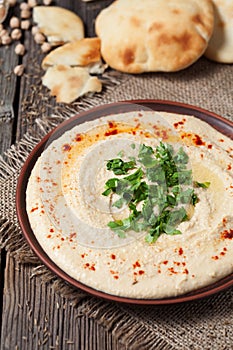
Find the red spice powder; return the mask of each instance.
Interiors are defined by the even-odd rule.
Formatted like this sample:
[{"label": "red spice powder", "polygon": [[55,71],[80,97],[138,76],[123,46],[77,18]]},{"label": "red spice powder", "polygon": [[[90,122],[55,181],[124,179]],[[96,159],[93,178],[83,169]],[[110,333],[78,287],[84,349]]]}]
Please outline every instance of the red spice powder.
[{"label": "red spice powder", "polygon": [[193,138],[193,142],[198,146],[205,145],[205,143],[201,138],[199,135],[195,134]]},{"label": "red spice powder", "polygon": [[71,146],[69,144],[65,144],[62,146],[62,150],[65,151],[70,151],[71,150]]},{"label": "red spice powder", "polygon": [[168,138],[168,134],[166,130],[162,130],[162,138],[163,140],[167,140]]},{"label": "red spice powder", "polygon": [[228,221],[226,217],[222,219],[222,222],[224,226],[226,225],[227,221]]},{"label": "red spice powder", "polygon": [[34,208],[32,208],[30,212],[32,213],[40,208],[36,207]]},{"label": "red spice powder", "polygon": [[116,129],[112,130],[107,132],[106,131],[104,135],[107,136],[115,135],[118,134],[118,130]]},{"label": "red spice powder", "polygon": [[212,256],[213,261],[214,260],[218,260],[220,258],[217,256]]},{"label": "red spice powder", "polygon": [[83,140],[83,135],[78,133],[77,135],[76,133],[75,140],[77,142],[79,142]]},{"label": "red spice powder", "polygon": [[95,265],[95,264],[90,265],[92,264],[89,263],[87,263],[83,265],[86,270],[87,268],[92,271],[95,271],[96,270]]},{"label": "red spice powder", "polygon": [[116,126],[116,125],[113,121],[109,121],[108,124],[109,128],[115,128]]},{"label": "red spice powder", "polygon": [[179,255],[183,255],[183,249],[181,248],[180,247],[178,251]]},{"label": "red spice powder", "polygon": [[178,272],[175,271],[173,267],[167,269],[173,274],[177,274]]},{"label": "red spice powder", "polygon": [[140,261],[136,261],[133,265],[133,267],[134,269],[138,267],[141,267],[140,263],[138,262]]},{"label": "red spice powder", "polygon": [[221,238],[226,239],[232,239],[233,237],[233,229],[228,229],[230,230],[224,230],[221,234]]},{"label": "red spice powder", "polygon": [[182,139],[186,138],[190,138],[193,142],[195,145],[200,146],[205,145],[205,143],[201,138],[200,136],[196,134],[186,133],[182,133],[181,137]]}]

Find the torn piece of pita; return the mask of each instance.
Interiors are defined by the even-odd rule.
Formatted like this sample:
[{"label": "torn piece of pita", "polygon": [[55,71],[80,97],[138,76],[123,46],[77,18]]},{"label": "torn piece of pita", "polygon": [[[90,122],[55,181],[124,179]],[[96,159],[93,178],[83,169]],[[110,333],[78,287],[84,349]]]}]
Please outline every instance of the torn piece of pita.
[{"label": "torn piece of pita", "polygon": [[83,22],[79,16],[69,10],[60,7],[52,6],[37,6],[33,8],[33,21],[38,25],[40,32],[44,34],[47,38],[48,42],[52,44],[53,46],[62,45],[65,43],[74,41],[80,39],[84,38],[84,27]]},{"label": "torn piece of pita", "polygon": [[102,10],[97,17],[95,24],[96,32],[97,36],[101,38],[101,50],[102,56],[108,65],[117,70],[129,73],[137,73],[159,71],[177,71],[186,68],[196,61],[205,51],[212,33],[214,19],[212,2],[209,0],[143,0],[134,0],[132,5],[132,0],[119,0],[113,2],[110,6]]},{"label": "torn piece of pita", "polygon": [[79,67],[72,67],[64,65],[56,65],[48,69],[42,79],[43,85],[47,87],[51,90],[50,93],[52,96],[56,96],[56,101],[62,103],[70,103],[74,101],[79,97],[84,95],[89,92],[101,92],[102,88],[102,84],[100,80],[96,77],[89,75],[87,69]]},{"label": "torn piece of pita", "polygon": [[206,51],[205,56],[210,59],[222,63],[233,63],[233,0],[213,0],[215,21],[213,34],[210,40]]},{"label": "torn piece of pita", "polygon": [[101,59],[100,48],[100,38],[84,38],[84,39],[73,41],[75,42],[68,43],[53,50],[43,59],[42,64],[42,68],[45,70],[52,66],[60,64],[70,66],[78,66],[87,67],[90,72],[94,74],[102,74],[107,66],[103,64]]}]

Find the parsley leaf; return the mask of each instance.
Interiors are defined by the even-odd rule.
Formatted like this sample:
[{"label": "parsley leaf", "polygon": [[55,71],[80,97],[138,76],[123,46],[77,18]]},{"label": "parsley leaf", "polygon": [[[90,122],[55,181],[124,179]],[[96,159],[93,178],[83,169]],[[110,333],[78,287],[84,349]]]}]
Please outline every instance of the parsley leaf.
[{"label": "parsley leaf", "polygon": [[[195,187],[208,188],[210,184],[209,182],[200,183],[192,180],[192,171],[188,169],[189,157],[181,146],[176,153],[171,145],[160,142],[155,150],[151,147],[144,144],[140,145],[137,159],[132,157],[126,162],[119,158],[112,159],[107,162],[107,170],[111,171],[116,175],[125,175],[127,176],[110,178],[105,184],[105,190],[102,194],[106,196],[113,194],[117,195],[118,199],[111,205],[119,209],[126,203],[129,210],[129,216],[121,220],[111,221],[107,225],[120,237],[125,237],[128,230],[132,230],[136,232],[146,231],[145,241],[149,243],[155,243],[161,234],[174,235],[181,234],[180,230],[177,229],[178,225],[189,219],[184,205],[196,205],[198,198],[194,190]],[[130,147],[135,148],[134,143]]]},{"label": "parsley leaf", "polygon": [[106,167],[107,165],[107,170],[112,170],[116,176],[117,175],[127,174],[127,173],[129,170],[134,168],[136,164],[135,165],[135,161],[132,160],[128,162],[124,162],[121,158],[116,158],[108,161]]}]

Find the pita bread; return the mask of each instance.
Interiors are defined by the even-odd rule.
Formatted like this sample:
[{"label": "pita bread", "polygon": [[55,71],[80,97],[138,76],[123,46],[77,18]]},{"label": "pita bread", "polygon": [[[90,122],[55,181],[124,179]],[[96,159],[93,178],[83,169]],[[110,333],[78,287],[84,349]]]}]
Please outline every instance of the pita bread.
[{"label": "pita bread", "polygon": [[49,67],[55,65],[62,64],[70,66],[88,66],[101,61],[100,48],[100,38],[84,38],[84,39],[73,41],[75,42],[68,43],[62,46],[57,48],[49,53],[42,62],[42,68],[46,70]]},{"label": "pita bread", "polygon": [[56,102],[71,103],[79,97],[89,92],[100,92],[102,88],[102,84],[98,78],[90,76],[88,72],[85,68],[75,67],[71,67],[63,65],[55,65],[57,66],[50,67],[42,78],[42,82],[44,86],[48,87],[51,91],[51,95],[56,97]]},{"label": "pita bread", "polygon": [[74,13],[64,8],[53,6],[37,6],[33,8],[33,19],[35,23],[37,23],[41,33],[42,33],[46,36],[48,41],[53,45],[61,45],[67,42],[75,41],[84,37],[84,26],[81,18]]},{"label": "pita bread", "polygon": [[97,35],[101,40],[101,52],[104,59],[109,66],[121,71],[131,73],[138,73],[152,71],[177,71],[189,66],[199,58],[205,50],[212,33],[214,17],[213,12],[213,6],[211,0],[166,0],[134,0],[132,5],[132,0],[119,0],[114,2],[108,7],[101,11],[97,17],[95,26]]},{"label": "pita bread", "polygon": [[233,63],[233,4],[232,0],[213,0],[214,5],[214,9],[215,21],[213,34],[211,38],[205,54],[206,57],[215,61],[225,63]]}]

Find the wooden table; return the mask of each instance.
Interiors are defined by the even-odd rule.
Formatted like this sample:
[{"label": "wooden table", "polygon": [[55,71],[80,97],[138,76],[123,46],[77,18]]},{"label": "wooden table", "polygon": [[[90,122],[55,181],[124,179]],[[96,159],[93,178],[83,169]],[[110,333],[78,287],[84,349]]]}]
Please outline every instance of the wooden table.
[{"label": "wooden table", "polygon": [[[82,302],[76,306],[72,304],[73,299],[55,291],[53,283],[45,282],[35,271],[33,264],[22,263],[7,249],[0,249],[0,309],[2,316],[0,320],[0,350],[9,350],[60,349],[65,350],[117,350],[187,349],[208,350],[233,349],[233,315],[232,288],[227,294],[223,293],[206,301],[200,301],[179,307],[155,309],[151,307],[146,309],[127,305],[127,313],[117,304],[117,313],[106,313],[104,306],[108,307],[110,303],[95,299],[100,307],[93,306],[91,318],[82,311]],[[35,43],[30,31],[25,31],[21,42],[25,44],[26,54],[21,58],[14,53],[16,42],[8,46],[0,46],[0,155],[24,137],[25,133],[33,127],[36,121],[61,111],[62,107],[55,103],[55,99],[50,97],[47,89],[41,85],[41,61],[44,56],[39,45]],[[117,73],[120,82],[117,87],[113,86],[110,94],[107,87],[96,104],[111,102],[124,99],[167,99],[195,105],[213,111],[232,121],[232,65],[217,64],[202,57],[192,66],[175,74],[159,73],[136,76]],[[53,4],[62,6],[77,12],[85,23],[86,36],[94,36],[94,20],[101,8],[110,4],[113,0],[98,0],[84,3],[80,0],[56,0]],[[22,62],[26,68],[22,77],[16,77],[13,72],[14,67]],[[19,14],[19,0],[17,6],[11,9],[11,14]],[[117,337],[117,331],[124,329],[122,338]],[[101,323],[97,323],[95,315],[99,312]],[[116,73],[112,70],[112,78],[117,84]],[[152,340],[145,346],[137,346],[138,342],[143,343]],[[129,327],[124,328],[127,319]],[[0,214],[2,200],[0,196]],[[107,329],[107,322],[112,331]],[[0,234],[1,232],[1,216],[0,218]],[[137,343],[133,344],[136,337]]]},{"label": "wooden table", "polygon": [[[1,349],[19,350],[32,349],[117,349],[118,345],[113,336],[93,321],[79,314],[79,310],[72,307],[71,303],[55,294],[48,284],[42,284],[39,277],[31,278],[32,266],[17,263],[6,251],[2,250],[0,254],[0,305],[2,316],[0,324]],[[22,40],[26,47],[27,53],[21,60],[14,52],[15,43],[9,46],[0,46],[0,154],[4,153],[12,144],[21,139],[32,123],[34,119],[42,113],[50,113],[50,109],[37,94],[36,84],[40,84],[38,77],[39,66],[43,56],[38,45],[33,40],[30,31],[26,31]],[[89,3],[83,3],[82,1],[60,0],[56,4],[72,10],[79,14],[84,21],[87,36],[94,36],[94,20],[101,7],[108,5],[112,1],[108,0],[101,1],[101,5],[96,1]],[[23,63],[27,67],[26,72],[21,78],[15,76],[13,72],[14,67],[19,63]],[[37,106],[39,110],[30,110],[30,102],[33,98],[33,106]],[[18,6],[10,11],[19,14]],[[35,86],[35,90],[31,91],[30,85]]]}]

